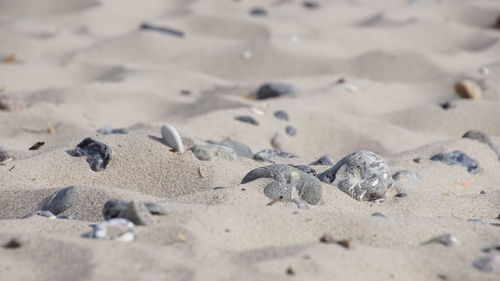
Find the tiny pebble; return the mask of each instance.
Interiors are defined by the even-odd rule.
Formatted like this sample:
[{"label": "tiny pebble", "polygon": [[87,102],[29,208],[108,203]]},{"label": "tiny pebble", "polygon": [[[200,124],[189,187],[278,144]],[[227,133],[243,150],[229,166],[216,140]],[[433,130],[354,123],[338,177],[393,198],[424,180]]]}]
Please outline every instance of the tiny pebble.
[{"label": "tiny pebble", "polygon": [[406,197],[408,195],[405,193],[399,193],[395,195],[395,197],[402,198],[402,197]]},{"label": "tiny pebble", "polygon": [[495,255],[477,258],[473,263],[473,266],[477,269],[484,272],[489,272],[498,271],[500,268],[500,255],[498,254],[496,255]]},{"label": "tiny pebble", "polygon": [[295,127],[291,126],[287,126],[285,130],[287,134],[291,136],[295,136],[297,133],[297,129]]},{"label": "tiny pebble", "polygon": [[286,121],[289,121],[289,116],[286,111],[281,110],[279,110],[274,112],[274,116],[278,119]]},{"label": "tiny pebble", "polygon": [[451,102],[444,102],[446,103],[441,103],[439,104],[442,108],[446,110],[449,109],[456,107],[456,104]]},{"label": "tiny pebble", "polygon": [[292,267],[288,267],[286,271],[286,274],[290,276],[294,276],[295,274],[295,272]]},{"label": "tiny pebble", "polygon": [[267,15],[267,11],[264,8],[258,7],[251,9],[249,13],[251,14],[249,15],[256,16],[265,16]]},{"label": "tiny pebble", "polygon": [[246,123],[251,124],[256,126],[259,125],[258,121],[254,118],[252,116],[244,115],[242,116],[238,116],[233,119]]},{"label": "tiny pebble", "polygon": [[220,190],[225,189],[225,187],[219,186],[218,187],[214,187],[213,190]]},{"label": "tiny pebble", "polygon": [[383,214],[379,212],[376,212],[374,213],[370,216],[377,217],[381,217],[385,218],[386,216]]},{"label": "tiny pebble", "polygon": [[427,244],[436,243],[441,244],[447,247],[455,246],[456,245],[460,243],[460,242],[457,237],[451,234],[447,234],[439,236],[438,236],[427,241],[421,244],[423,245]]},{"label": "tiny pebble", "polygon": [[468,99],[480,99],[484,96],[482,90],[478,84],[471,80],[464,80],[457,82],[455,85],[455,91],[460,97]]},{"label": "tiny pebble", "polygon": [[184,149],[181,137],[177,131],[174,127],[167,124],[163,124],[161,128],[161,133],[164,141],[166,145],[183,154],[184,150]]},{"label": "tiny pebble", "polygon": [[305,8],[314,9],[318,9],[320,8],[320,4],[318,2],[314,1],[303,1],[303,5]]},{"label": "tiny pebble", "polygon": [[293,95],[296,91],[294,86],[286,83],[273,82],[269,82],[260,86],[256,93],[256,98],[260,100],[264,99],[280,97]]}]

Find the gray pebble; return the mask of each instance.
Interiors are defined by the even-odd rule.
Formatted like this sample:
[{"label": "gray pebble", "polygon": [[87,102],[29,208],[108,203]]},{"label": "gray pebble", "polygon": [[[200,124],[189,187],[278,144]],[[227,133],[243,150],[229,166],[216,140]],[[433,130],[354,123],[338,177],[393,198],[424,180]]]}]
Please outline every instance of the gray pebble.
[{"label": "gray pebble", "polygon": [[251,116],[245,115],[241,115],[243,116],[238,116],[234,118],[235,120],[239,121],[253,125],[258,126],[259,124],[257,120]]},{"label": "gray pebble", "polygon": [[322,156],[317,160],[309,164],[310,165],[331,165],[331,166],[335,165],[335,160],[334,162],[333,158],[329,155],[326,154]]},{"label": "gray pebble", "polygon": [[[121,217],[121,213],[126,209],[127,209],[131,201],[124,200],[118,199],[111,199],[106,202],[103,208],[103,216],[105,220],[108,220]],[[139,204],[143,205],[148,210],[150,214],[155,215],[165,215],[166,211],[159,204],[148,202]]]},{"label": "gray pebble", "polygon": [[383,214],[379,212],[376,212],[374,213],[370,216],[377,217],[381,217],[385,218],[386,216]]},{"label": "gray pebble", "polygon": [[457,237],[451,234],[446,234],[431,239],[423,243],[422,244],[422,245],[426,244],[437,243],[441,244],[447,247],[451,247],[456,245],[460,243],[460,242]]},{"label": "gray pebble", "polygon": [[207,144],[203,145],[196,145],[190,148],[191,150],[196,157],[200,160],[205,161],[209,161],[218,159],[231,160],[236,160],[237,156],[236,152],[231,148],[224,146],[212,144]]},{"label": "gray pebble", "polygon": [[280,133],[276,133],[274,137],[271,140],[271,144],[274,149],[278,150],[282,150],[283,148],[284,142],[285,142],[284,138]]},{"label": "gray pebble", "polygon": [[235,151],[238,156],[248,158],[253,158],[253,154],[250,148],[246,145],[242,143],[233,140],[227,139],[225,139],[219,142],[209,141],[207,143],[219,145],[231,148]]},{"label": "gray pebble", "polygon": [[489,272],[498,271],[500,268],[500,254],[496,254],[496,255],[487,256],[478,258],[473,262],[473,266],[477,269],[484,272]]},{"label": "gray pebble", "polygon": [[85,138],[82,142],[77,145],[75,152],[75,156],[87,156],[86,160],[90,165],[90,167],[93,171],[98,172],[104,170],[109,162],[111,158],[111,148],[105,144],[94,140],[91,138]]},{"label": "gray pebble", "polygon": [[483,219],[468,219],[467,222],[479,223],[484,224],[489,224],[488,221],[487,221]]},{"label": "gray pebble", "polygon": [[304,199],[300,198],[294,198],[293,200],[292,198],[292,203],[293,201],[296,205],[298,209],[309,209],[309,207],[307,203]]},{"label": "gray pebble", "polygon": [[405,193],[399,193],[395,195],[395,197],[400,198],[406,197],[408,195]]},{"label": "gray pebble", "polygon": [[294,127],[289,125],[289,126],[286,127],[285,130],[288,135],[293,136],[297,135],[297,129]]},{"label": "gray pebble", "polygon": [[289,116],[286,112],[282,110],[279,110],[274,112],[274,116],[278,119],[286,121],[289,121]]},{"label": "gray pebble", "polygon": [[160,205],[156,203],[149,202],[145,202],[144,205],[151,215],[165,215],[167,214],[164,208]]},{"label": "gray pebble", "polygon": [[333,167],[318,175],[318,178],[322,181],[334,185],[357,200],[366,200],[371,201],[384,198],[386,191],[392,186],[393,182],[389,167],[382,157],[372,152],[364,150],[360,150],[344,157]]},{"label": "gray pebble", "polygon": [[54,193],[49,197],[42,208],[42,210],[49,211],[53,214],[57,215],[72,207],[77,201],[79,197],[78,193],[74,186],[70,186],[62,189]]},{"label": "gray pebble", "polygon": [[497,156],[497,158],[500,162],[500,152],[497,145],[492,141],[490,136],[485,133],[482,132],[477,130],[471,130],[467,132],[461,137],[476,140],[489,146]]},{"label": "gray pebble", "polygon": [[316,1],[303,1],[303,5],[305,8],[314,9],[318,9],[320,8],[320,4]]},{"label": "gray pebble", "polygon": [[256,94],[256,98],[259,99],[265,99],[279,97],[292,95],[296,92],[295,87],[289,84],[284,83],[280,83],[270,82],[264,84],[257,90]]},{"label": "gray pebble", "polygon": [[265,16],[267,15],[267,11],[263,8],[259,7],[255,7],[257,8],[252,8],[249,13],[251,14],[249,15],[256,16]]},{"label": "gray pebble", "polygon": [[184,153],[184,148],[181,137],[180,136],[176,129],[172,126],[167,124],[163,124],[161,128],[161,132],[164,143],[168,146],[181,153]]},{"label": "gray pebble", "polygon": [[225,189],[225,187],[219,186],[215,187],[214,186],[213,190],[220,190]]},{"label": "gray pebble", "polygon": [[256,153],[253,157],[254,160],[267,162],[276,163],[273,159],[277,157],[284,158],[296,158],[297,156],[290,153],[285,152],[278,150],[270,149],[266,149]]},{"label": "gray pebble", "polygon": [[270,198],[274,200],[280,198],[285,201],[290,201],[297,195],[308,203],[314,205],[318,204],[322,194],[322,187],[320,181],[315,177],[288,165],[283,164],[275,165],[257,168],[249,172],[243,179],[241,183],[244,184],[259,178],[271,178],[275,180],[264,188],[264,193]]},{"label": "gray pebble", "polygon": [[465,167],[469,173],[473,174],[477,174],[480,170],[479,165],[477,161],[471,158],[463,152],[459,150],[448,153],[440,153],[435,155],[430,158],[430,160],[435,161],[440,161],[445,163],[449,165],[460,165]]}]

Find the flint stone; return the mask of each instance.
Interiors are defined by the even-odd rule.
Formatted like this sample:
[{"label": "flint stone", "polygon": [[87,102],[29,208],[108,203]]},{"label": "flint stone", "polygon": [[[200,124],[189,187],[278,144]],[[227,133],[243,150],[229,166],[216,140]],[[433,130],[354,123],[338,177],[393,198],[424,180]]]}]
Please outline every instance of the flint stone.
[{"label": "flint stone", "polygon": [[50,211],[52,214],[57,215],[65,211],[73,206],[77,202],[79,195],[74,186],[70,186],[62,189],[52,194],[47,200],[42,208],[42,210],[46,211]]},{"label": "flint stone", "polygon": [[86,160],[90,165],[91,169],[96,172],[104,170],[109,162],[111,158],[111,148],[105,144],[94,140],[88,137],[83,140],[82,142],[77,145],[76,150],[76,156],[87,156]]},{"label": "flint stone", "polygon": [[473,174],[477,174],[480,170],[479,165],[477,161],[471,158],[463,152],[459,150],[448,153],[440,153],[435,155],[430,158],[430,160],[435,161],[440,161],[445,163],[449,165],[460,165],[466,168],[469,173]]},{"label": "flint stone", "polygon": [[236,160],[237,156],[236,152],[231,148],[224,146],[212,144],[207,144],[203,145],[196,145],[191,148],[191,150],[196,157],[200,160],[205,161],[209,161],[217,159],[232,160]]}]

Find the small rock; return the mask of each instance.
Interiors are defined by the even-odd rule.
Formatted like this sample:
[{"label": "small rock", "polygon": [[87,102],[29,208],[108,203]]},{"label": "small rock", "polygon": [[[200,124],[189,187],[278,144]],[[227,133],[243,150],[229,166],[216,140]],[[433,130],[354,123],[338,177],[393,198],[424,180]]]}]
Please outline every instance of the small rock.
[{"label": "small rock", "polygon": [[312,9],[318,9],[320,8],[320,4],[318,2],[314,1],[303,1],[303,3],[302,3],[305,8]]},{"label": "small rock", "polygon": [[479,223],[484,224],[489,224],[488,221],[487,221],[483,219],[468,219],[467,222]]},{"label": "small rock", "polygon": [[77,202],[79,195],[77,191],[74,186],[70,186],[62,189],[54,193],[49,197],[48,197],[46,202],[42,208],[42,210],[46,211],[50,211],[52,214],[57,215],[65,211],[73,206]]},{"label": "small rock", "polygon": [[258,126],[259,124],[257,120],[251,116],[245,115],[241,116],[238,116],[234,118],[235,120],[239,121],[253,125]]},{"label": "small rock", "polygon": [[446,110],[456,107],[456,104],[452,102],[444,102],[446,103],[441,103],[439,104],[442,108]]},{"label": "small rock", "polygon": [[158,204],[149,202],[145,202],[147,203],[143,203],[145,207],[146,207],[150,214],[155,215],[165,215],[167,214],[164,208]]},{"label": "small rock", "polygon": [[333,158],[329,155],[326,154],[322,156],[317,160],[309,164],[310,165],[331,165],[331,166],[335,165],[335,160],[334,162]]},{"label": "small rock", "polygon": [[347,249],[351,248],[350,247],[350,241],[348,240],[335,240],[333,236],[329,234],[325,234],[318,240],[321,242],[326,244],[330,244],[334,243],[339,245]]},{"label": "small rock", "polygon": [[318,175],[318,178],[322,181],[336,186],[341,190],[348,194],[355,199],[360,200],[366,200],[371,201],[384,198],[386,191],[392,186],[393,182],[389,167],[382,157],[372,152],[364,150],[360,150],[344,157],[333,167]]},{"label": "small rock", "polygon": [[126,129],[122,128],[115,129],[109,126],[107,126],[98,130],[97,132],[104,135],[113,134],[126,134],[128,133]]},{"label": "small rock", "polygon": [[36,210],[22,217],[22,219],[25,219],[34,216],[41,216],[46,217],[50,219],[56,219],[56,216],[49,211],[43,210]]},{"label": "small rock", "polygon": [[212,144],[207,144],[203,145],[196,145],[190,148],[191,150],[196,157],[200,160],[205,161],[209,161],[218,159],[229,160],[236,160],[237,156],[236,152],[231,148],[224,146]]},{"label": "small rock", "polygon": [[163,124],[161,128],[161,133],[164,141],[166,145],[181,153],[184,153],[184,148],[181,137],[175,128],[167,124]]},{"label": "small rock", "polygon": [[267,162],[276,163],[273,159],[277,157],[284,158],[296,158],[297,156],[290,153],[285,152],[278,150],[270,149],[266,149],[256,153],[253,157],[254,160]]},{"label": "small rock", "polygon": [[[121,241],[130,241],[134,239],[133,230],[134,224],[127,219],[119,218],[115,218],[98,224],[91,225],[92,231],[83,235],[84,237],[102,239],[107,239]],[[110,234],[112,235],[108,235],[108,231]],[[132,235],[129,233],[132,232]],[[122,236],[126,236],[122,238]]]},{"label": "small rock", "polygon": [[483,257],[478,258],[473,262],[473,266],[477,269],[484,272],[495,272],[500,271],[500,255],[498,255],[500,254]]},{"label": "small rock", "polygon": [[405,193],[399,193],[395,195],[395,197],[400,198],[406,197],[408,195]]},{"label": "small rock", "polygon": [[288,165],[281,164],[279,165],[275,165],[257,168],[246,174],[241,183],[244,184],[259,178],[271,178],[275,180],[264,188],[264,193],[271,199],[280,199],[284,201],[291,201],[293,198],[298,197],[303,199],[308,203],[314,205],[318,204],[322,194],[322,187],[320,181],[315,177],[299,170]]},{"label": "small rock", "polygon": [[374,213],[370,216],[377,217],[381,217],[385,218],[386,216],[383,214],[379,212],[376,212]]},{"label": "small rock", "polygon": [[164,26],[158,26],[147,23],[143,23],[140,25],[140,29],[145,30],[149,30],[158,32],[179,37],[184,37],[184,32],[179,30]]},{"label": "small rock", "polygon": [[274,112],[274,116],[278,119],[286,121],[289,121],[289,116],[286,112],[282,110],[279,110]]},{"label": "small rock", "polygon": [[111,148],[105,144],[94,140],[88,137],[83,140],[82,142],[77,145],[76,150],[75,156],[87,156],[86,160],[90,165],[91,169],[96,172],[104,170],[109,162],[111,158]]},{"label": "small rock", "polygon": [[422,244],[422,245],[426,244],[437,243],[441,244],[447,247],[451,247],[459,244],[460,242],[457,237],[451,234],[446,234],[431,239],[423,243]]},{"label": "small rock", "polygon": [[500,152],[497,145],[493,142],[490,136],[483,132],[476,130],[470,130],[465,133],[462,137],[465,138],[476,140],[489,146],[497,156],[497,158],[500,162]]},{"label": "small rock", "polygon": [[257,91],[256,94],[256,98],[260,100],[265,99],[285,96],[289,96],[294,94],[296,90],[295,89],[292,85],[284,83],[279,83],[269,82],[271,83],[266,83],[261,86],[260,87]]},{"label": "small rock", "polygon": [[16,249],[21,247],[22,246],[21,241],[20,243],[17,239],[13,238],[3,245],[4,248],[9,249]]},{"label": "small rock", "polygon": [[459,150],[448,153],[440,153],[435,155],[430,158],[430,160],[435,161],[440,161],[445,163],[449,165],[460,165],[465,167],[469,173],[473,174],[477,174],[480,170],[478,162],[471,158],[463,152]]},{"label": "small rock", "polygon": [[139,203],[135,201],[131,201],[127,206],[119,215],[120,218],[123,218],[128,220],[136,225],[152,225],[154,221],[149,211],[144,205]]},{"label": "small rock", "polygon": [[209,141],[207,142],[211,144],[219,145],[231,148],[236,152],[237,156],[248,158],[253,158],[253,154],[250,148],[246,145],[233,140],[227,139],[223,140],[219,142]]},{"label": "small rock", "polygon": [[407,178],[413,183],[417,183],[421,180],[421,176],[419,175],[415,172],[408,170],[401,170],[392,175],[392,178],[395,180],[400,180],[403,175]]},{"label": "small rock", "polygon": [[126,209],[130,201],[123,200],[119,199],[111,199],[106,202],[103,208],[103,216],[105,220],[109,220],[114,218],[118,218],[121,212],[125,209]]},{"label": "small rock", "polygon": [[253,8],[249,11],[250,15],[255,16],[265,16],[267,15],[267,11],[264,8],[258,7],[254,8]]},{"label": "small rock", "polygon": [[225,187],[219,186],[215,187],[214,186],[213,190],[220,190],[225,189]]},{"label": "small rock", "polygon": [[460,97],[470,99],[480,99],[484,96],[482,90],[478,84],[471,80],[463,80],[456,83],[454,89],[455,87],[455,91]]},{"label": "small rock", "polygon": [[482,250],[483,252],[487,253],[491,252],[500,251],[500,246],[492,246],[494,247],[489,247]]},{"label": "small rock", "polygon": [[287,126],[285,129],[286,133],[291,136],[295,136],[297,133],[297,129],[295,127],[291,126]]},{"label": "small rock", "polygon": [[304,172],[310,174],[314,176],[316,176],[316,170],[315,170],[312,168],[308,166],[304,165],[289,165]]},{"label": "small rock", "polygon": [[276,133],[272,139],[271,140],[271,144],[274,149],[278,150],[282,150],[283,148],[284,142],[285,142],[284,138],[280,133]]},{"label": "small rock", "polygon": [[294,276],[296,274],[292,267],[288,267],[286,271],[286,274],[290,276]]}]

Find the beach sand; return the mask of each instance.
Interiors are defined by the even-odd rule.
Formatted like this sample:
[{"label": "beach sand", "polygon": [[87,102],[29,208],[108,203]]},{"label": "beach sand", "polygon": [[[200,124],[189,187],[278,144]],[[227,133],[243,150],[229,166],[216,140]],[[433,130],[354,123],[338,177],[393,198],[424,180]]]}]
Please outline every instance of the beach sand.
[{"label": "beach sand", "polygon": [[[500,144],[500,1],[430,0],[346,0],[316,1],[318,8],[295,0],[258,1],[200,0],[196,1],[126,0],[0,0],[0,234],[0,280],[487,280],[500,280],[500,249],[500,236],[500,160],[487,144],[461,136],[469,130],[478,130],[490,136],[492,144]],[[300,210],[294,202],[278,202],[272,205],[262,189],[272,180],[260,179],[241,185],[241,181],[250,170],[272,164],[247,158],[201,161],[188,149],[194,145],[229,139],[248,145],[253,153],[272,148],[271,139],[279,134],[278,148],[299,157],[278,160],[282,163],[307,165],[327,153],[336,161],[357,150],[371,150],[386,159],[392,173],[409,169],[420,176],[415,182],[403,176],[387,191],[384,201],[356,201],[333,184],[321,183],[323,194],[319,203]],[[167,214],[152,216],[153,223],[134,227],[135,240],[127,242],[83,237],[92,229],[89,225],[103,222],[103,206],[110,198],[158,203]],[[72,185],[79,198],[63,213],[75,219],[48,218],[42,216],[22,217],[42,207],[50,194]],[[113,151],[108,165],[101,171],[93,171],[83,157],[72,156],[77,145],[87,136],[105,144]],[[479,173],[469,173],[465,167],[429,160],[433,155],[459,150],[479,163]],[[288,83],[296,89],[293,95],[258,100],[252,95],[266,82]],[[164,123],[173,126],[184,140],[185,153],[174,152],[161,138],[160,128]],[[454,84],[464,78],[475,82],[483,92],[481,99],[465,99],[456,94]],[[458,241],[449,246],[425,241],[450,233]],[[102,134],[97,131],[106,126],[126,129],[127,134]],[[474,265],[481,257],[493,257],[488,271]],[[139,28],[143,23],[175,30],[171,33]],[[251,116],[258,122],[257,126],[233,119],[238,116]],[[274,117],[276,110],[285,110],[289,117],[288,122]],[[294,136],[285,133],[288,125],[297,129]],[[27,150],[40,140],[45,144],[36,150]],[[265,15],[251,15],[252,10],[261,7]],[[333,238],[334,244],[319,241],[326,235]],[[319,174],[330,166],[312,166]],[[8,246],[13,239],[19,243],[18,247]]]}]

